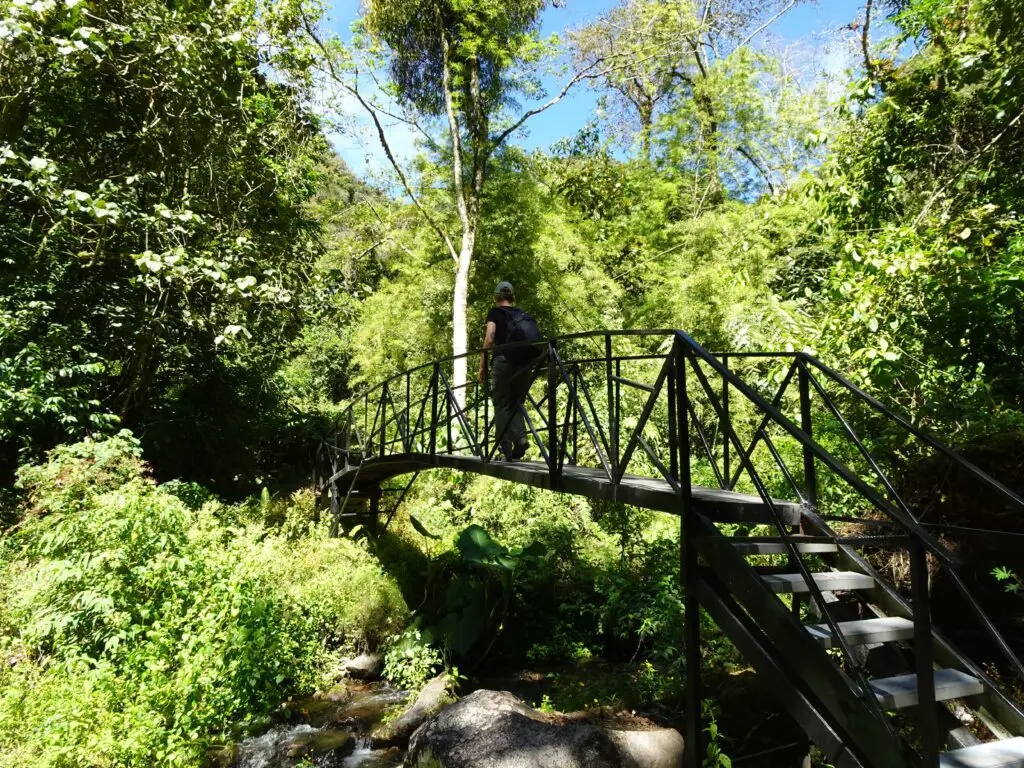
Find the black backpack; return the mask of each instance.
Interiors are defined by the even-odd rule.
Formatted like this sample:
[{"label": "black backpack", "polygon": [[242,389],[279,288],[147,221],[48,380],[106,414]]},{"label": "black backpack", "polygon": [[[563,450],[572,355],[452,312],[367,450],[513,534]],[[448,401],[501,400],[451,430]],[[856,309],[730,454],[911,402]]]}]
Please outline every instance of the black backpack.
[{"label": "black backpack", "polygon": [[[525,311],[514,307],[501,307],[505,311],[508,323],[506,342],[508,344],[539,341],[543,338],[535,319]],[[542,353],[539,345],[525,345],[504,350],[500,353],[513,364],[524,365],[533,361]]]}]

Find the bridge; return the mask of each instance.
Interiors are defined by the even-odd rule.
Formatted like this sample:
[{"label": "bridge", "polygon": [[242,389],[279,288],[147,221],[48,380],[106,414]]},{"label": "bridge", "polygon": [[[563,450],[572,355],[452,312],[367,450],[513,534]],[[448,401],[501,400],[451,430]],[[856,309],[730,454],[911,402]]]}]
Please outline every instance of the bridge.
[{"label": "bridge", "polygon": [[[687,767],[701,766],[700,609],[712,617],[831,763],[841,768],[976,768],[1024,766],[1024,714],[1012,688],[1024,681],[1024,665],[963,582],[956,554],[934,535],[900,491],[888,458],[905,451],[950,462],[1013,511],[1024,509],[1024,499],[812,356],[802,353],[710,353],[680,330],[592,331],[542,341],[524,411],[536,459],[513,462],[496,460],[498,440],[486,388],[475,382],[452,386],[452,357],[405,371],[353,399],[318,452],[317,478],[339,516],[359,500],[374,518],[391,518],[419,472],[433,468],[458,469],[546,489],[653,509],[679,516],[685,616]],[[1004,674],[992,676],[944,635],[930,600],[930,581],[941,578],[960,601],[940,614],[979,627]],[[876,567],[881,553],[908,565],[898,584]],[[412,478],[392,488],[393,478]]]}]

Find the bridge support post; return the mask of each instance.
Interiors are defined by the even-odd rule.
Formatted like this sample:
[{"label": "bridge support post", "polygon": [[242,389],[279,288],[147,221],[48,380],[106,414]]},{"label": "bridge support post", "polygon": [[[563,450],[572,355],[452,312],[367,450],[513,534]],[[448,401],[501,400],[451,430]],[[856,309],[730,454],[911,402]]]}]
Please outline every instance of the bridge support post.
[{"label": "bridge support post", "polygon": [[561,486],[560,463],[561,454],[559,446],[557,423],[558,418],[557,399],[557,391],[558,381],[556,363],[557,347],[554,340],[549,340],[548,359],[548,429],[550,485],[552,490],[560,490]]},{"label": "bridge support post", "polygon": [[368,527],[372,536],[376,537],[380,528],[379,520],[380,510],[380,502],[382,495],[381,489],[377,488],[372,493],[369,500],[369,516]]},{"label": "bridge support post", "polygon": [[680,525],[680,562],[684,604],[685,702],[685,752],[684,763],[687,768],[700,768],[703,762],[702,727],[700,605],[697,595],[699,573],[697,548],[693,538],[695,529],[690,464],[688,397],[686,374],[687,357],[684,349],[677,339],[673,349],[672,377],[675,385],[669,388],[670,406],[675,416],[670,422],[670,442],[676,455],[673,468],[676,472],[681,504]]},{"label": "bridge support post", "polygon": [[[691,535],[692,527],[684,521],[683,528],[682,558],[685,624],[684,632],[685,672],[686,723],[685,744],[686,768],[700,768],[703,754],[702,739],[701,643],[700,632],[700,606],[697,596],[697,553]],[[687,512],[684,517],[693,513]]]},{"label": "bridge support post", "polygon": [[939,768],[940,744],[934,675],[934,650],[928,584],[928,568],[926,550],[919,540],[914,540],[909,549],[911,578],[911,588],[914,628],[914,650],[918,687],[918,727],[922,748],[921,755],[923,768]]}]

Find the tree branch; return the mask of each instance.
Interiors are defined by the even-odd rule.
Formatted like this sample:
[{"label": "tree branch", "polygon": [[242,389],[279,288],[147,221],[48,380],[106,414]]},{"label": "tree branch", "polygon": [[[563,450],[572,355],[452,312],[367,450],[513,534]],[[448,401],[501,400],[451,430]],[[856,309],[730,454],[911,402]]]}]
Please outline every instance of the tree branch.
[{"label": "tree branch", "polygon": [[736,148],[740,154],[751,163],[760,174],[765,181],[772,195],[775,195],[775,188],[773,183],[766,170],[744,146],[740,145]]},{"label": "tree branch", "polygon": [[874,69],[870,55],[870,40],[869,36],[872,13],[873,0],[867,0],[865,10],[865,20],[862,31],[861,42],[864,59],[865,72],[869,79],[874,80]]},{"label": "tree branch", "polygon": [[[436,139],[432,136],[422,127],[418,121],[405,115],[397,114],[383,107],[375,102],[370,102],[375,109],[382,114],[412,127],[420,134],[433,149],[439,149]],[[373,81],[375,86],[380,90],[384,90],[377,78],[372,72],[369,75]]]},{"label": "tree branch", "polygon": [[492,140],[490,149],[491,153],[496,149],[513,133],[517,130],[530,118],[545,111],[562,100],[573,87],[582,81],[600,78],[614,71],[620,67],[611,67],[600,72],[591,71],[606,60],[602,58],[598,58],[591,64],[586,67],[569,80],[557,95],[544,104],[530,110],[525,113],[509,127]]},{"label": "tree branch", "polygon": [[712,0],[706,0],[704,7],[700,24],[701,27],[704,27],[710,15]]},{"label": "tree branch", "polygon": [[458,262],[458,254],[450,238],[425,208],[413,191],[406,175],[398,163],[393,153],[376,110],[359,92],[357,85],[351,85],[342,78],[335,65],[334,60],[326,46],[310,23],[307,17],[303,21],[307,33],[323,54],[331,79],[345,91],[357,99],[372,118],[378,134],[378,138],[388,160],[398,176],[407,195],[432,229],[439,235],[454,261]]},{"label": "tree branch", "polygon": [[919,225],[935,203],[953,183],[963,176],[967,169],[985,153],[991,149],[1013,128],[1024,118],[1024,111],[1021,111],[1005,128],[967,161],[963,165],[958,173],[946,180],[928,200],[914,221],[915,226]]},{"label": "tree branch", "polygon": [[[755,37],[768,28],[795,6],[799,0],[790,0],[790,2],[763,24],[752,32],[742,41],[738,47],[742,48],[751,42]],[[868,3],[870,8],[871,0]]]}]

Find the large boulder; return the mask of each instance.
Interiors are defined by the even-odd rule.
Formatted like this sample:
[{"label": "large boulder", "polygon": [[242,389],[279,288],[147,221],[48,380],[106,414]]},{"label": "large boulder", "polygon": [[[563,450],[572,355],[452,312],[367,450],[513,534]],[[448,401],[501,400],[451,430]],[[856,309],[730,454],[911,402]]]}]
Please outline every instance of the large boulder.
[{"label": "large boulder", "polygon": [[570,722],[538,712],[528,707],[508,692],[479,690],[446,708],[419,728],[412,738],[405,765],[417,768],[625,768],[616,745],[602,730],[588,723]]},{"label": "large boulder", "polygon": [[643,730],[624,730],[608,728],[604,730],[618,748],[625,768],[676,768],[683,764],[684,740],[680,732],[670,728],[658,728]]},{"label": "large boulder", "polygon": [[371,740],[375,745],[386,746],[405,746],[415,730],[428,719],[456,700],[451,691],[452,679],[443,674],[426,683],[413,704],[394,720],[380,725],[371,733]]},{"label": "large boulder", "polygon": [[344,672],[351,678],[361,680],[374,680],[379,677],[381,668],[383,663],[383,657],[377,654],[363,654],[355,658],[344,662],[342,666]]}]

